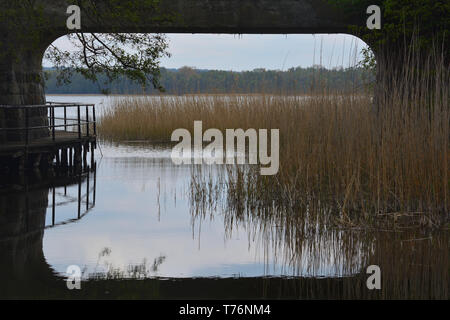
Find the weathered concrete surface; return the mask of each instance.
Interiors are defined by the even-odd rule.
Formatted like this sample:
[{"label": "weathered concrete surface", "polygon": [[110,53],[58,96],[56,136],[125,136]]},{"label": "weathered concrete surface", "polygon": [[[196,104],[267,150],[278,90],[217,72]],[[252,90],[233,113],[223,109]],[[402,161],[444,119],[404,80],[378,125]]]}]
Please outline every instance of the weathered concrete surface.
[{"label": "weathered concrete surface", "polygon": [[[337,8],[330,5],[327,0],[161,0],[159,16],[166,14],[174,15],[175,19],[170,22],[157,22],[152,18],[153,12],[142,11],[140,19],[137,23],[125,20],[117,21],[108,20],[99,22],[88,15],[83,15],[82,30],[86,32],[111,32],[113,27],[119,27],[124,32],[142,32],[187,33],[321,33],[337,33],[348,32],[348,25],[352,23],[360,23],[366,16],[364,11],[359,17],[344,18],[344,13]],[[64,34],[67,32],[65,24],[67,18],[66,11],[69,1],[51,0],[44,2],[44,11],[51,19],[52,29]],[[96,1],[100,12],[105,8],[109,7],[109,1]]]},{"label": "weathered concrete surface", "polygon": [[[113,32],[214,33],[229,33],[233,34],[252,33],[276,33],[280,34],[297,33],[347,33],[349,24],[359,24],[365,18],[365,11],[357,16],[343,19],[344,13],[329,5],[327,0],[161,0],[159,16],[170,15],[174,18],[169,21],[155,21],[153,11],[142,8],[136,11],[139,19],[111,19],[106,17],[112,2],[108,0],[94,1],[99,13],[105,12],[105,17],[93,15],[92,10],[82,7],[82,32]],[[49,45],[59,37],[67,34],[66,22],[67,18],[66,9],[73,1],[66,0],[35,0],[33,9],[29,9],[24,2],[0,0],[0,11],[5,12],[0,21],[0,39],[2,56],[0,60],[0,104],[45,104],[42,71],[42,60],[44,52]],[[8,115],[0,110],[0,127],[22,126],[23,114],[13,112]],[[3,132],[0,136],[0,141],[23,140],[22,136],[12,133],[7,134]],[[45,125],[46,121],[45,110],[40,110],[33,121]],[[47,134],[45,130],[34,132],[34,138]]]},{"label": "weathered concrete surface", "polygon": [[[24,105],[41,104],[45,103],[44,88],[42,74],[42,66],[43,50],[31,50],[26,48],[22,48],[13,40],[9,40],[12,47],[17,49],[15,55],[7,54],[3,55],[0,60],[0,105]],[[23,110],[2,110],[0,113],[0,126],[4,128],[25,127],[25,114]],[[43,126],[47,125],[47,108],[40,108],[29,111],[29,126]],[[24,132],[18,131],[8,131],[6,132],[0,132],[0,141],[22,141],[25,139]],[[48,130],[44,129],[30,131],[29,139],[39,138],[44,136],[48,136]]]}]

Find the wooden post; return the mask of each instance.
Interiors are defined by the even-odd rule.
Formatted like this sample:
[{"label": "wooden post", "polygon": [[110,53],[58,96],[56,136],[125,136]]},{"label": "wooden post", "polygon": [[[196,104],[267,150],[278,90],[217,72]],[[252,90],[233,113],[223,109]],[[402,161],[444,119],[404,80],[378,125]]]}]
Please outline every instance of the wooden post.
[{"label": "wooden post", "polygon": [[53,187],[52,198],[52,225],[55,225],[55,187]]},{"label": "wooden post", "polygon": [[67,150],[66,148],[62,148],[61,151],[61,157],[62,167],[67,168],[68,166],[67,154]]},{"label": "wooden post", "polygon": [[81,118],[80,111],[80,107],[78,104],[77,109],[77,113],[78,119],[77,117],[78,123],[78,138],[81,139]]},{"label": "wooden post", "polygon": [[66,106],[64,106],[64,130],[67,131],[67,113]]},{"label": "wooden post", "polygon": [[89,136],[89,114],[88,107],[87,104],[85,108],[86,114],[86,135]]},{"label": "wooden post", "polygon": [[55,110],[54,106],[51,107],[52,111],[51,123],[52,125],[52,140],[55,141]]},{"label": "wooden post", "polygon": [[49,153],[47,159],[47,166],[48,168],[52,168],[53,162],[53,154],[51,153]]},{"label": "wooden post", "polygon": [[74,164],[73,157],[73,149],[71,146],[69,149],[69,167],[73,167],[73,162]]},{"label": "wooden post", "polygon": [[95,105],[93,105],[93,124],[94,136],[96,136],[96,116],[95,109]]},{"label": "wooden post", "polygon": [[60,167],[61,163],[59,151],[59,149],[56,149],[55,155],[56,157],[56,163],[58,168]]},{"label": "wooden post", "polygon": [[93,189],[94,187],[93,192],[93,206],[95,206],[96,200],[96,173],[97,167],[95,162],[94,164],[94,168],[93,166],[94,174],[94,184]]},{"label": "wooden post", "polygon": [[87,155],[89,147],[89,144],[87,143],[85,143],[83,147],[83,166],[85,170],[87,170],[88,164],[87,159]]},{"label": "wooden post", "polygon": [[81,165],[81,144],[80,144],[74,148],[74,164],[77,169],[79,169]]},{"label": "wooden post", "polygon": [[79,220],[81,217],[81,174],[79,175],[78,188],[78,216],[77,216]]},{"label": "wooden post", "polygon": [[86,188],[86,211],[90,210],[89,209],[89,182],[90,178],[89,175],[89,171],[87,171]]},{"label": "wooden post", "polygon": [[95,159],[94,152],[94,142],[91,142],[90,146],[91,158],[91,168],[95,167],[94,166]]}]

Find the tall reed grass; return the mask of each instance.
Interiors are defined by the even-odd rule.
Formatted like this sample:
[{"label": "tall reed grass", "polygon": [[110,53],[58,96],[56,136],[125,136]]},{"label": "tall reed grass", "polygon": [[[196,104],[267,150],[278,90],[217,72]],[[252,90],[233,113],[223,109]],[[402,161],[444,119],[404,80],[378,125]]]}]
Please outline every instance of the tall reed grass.
[{"label": "tall reed grass", "polygon": [[334,94],[317,94],[304,97],[292,96],[250,95],[160,97],[137,97],[117,100],[112,108],[102,115],[99,131],[104,140],[130,140],[169,141],[172,131],[178,128],[186,128],[192,132],[194,120],[203,120],[203,129],[217,128],[223,131],[227,128],[276,128],[280,129],[280,169],[278,175],[271,177],[260,176],[257,170],[244,170],[238,169],[227,177],[229,200],[240,206],[244,200],[247,207],[270,206],[275,205],[291,209],[303,206],[312,199],[318,203],[326,203],[333,217],[342,225],[352,226],[373,225],[374,221],[385,221],[384,226],[395,228],[405,221],[410,224],[435,228],[449,228],[450,187],[449,172],[450,131],[449,92],[449,69],[443,62],[442,56],[435,55],[425,60],[409,59],[402,73],[390,82],[391,88],[383,88],[385,92],[377,95],[376,108],[370,95]]}]

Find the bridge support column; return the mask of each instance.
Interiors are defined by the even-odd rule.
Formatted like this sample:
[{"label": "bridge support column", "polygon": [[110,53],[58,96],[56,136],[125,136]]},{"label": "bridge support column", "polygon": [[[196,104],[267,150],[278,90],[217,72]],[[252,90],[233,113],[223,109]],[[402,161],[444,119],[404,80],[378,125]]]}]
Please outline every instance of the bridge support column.
[{"label": "bridge support column", "polygon": [[[1,55],[0,64],[0,105],[36,105],[45,104],[44,85],[44,81],[42,71],[42,61],[44,51],[28,50],[21,50],[19,45],[10,44],[11,52],[5,53]],[[8,110],[0,107],[0,127],[3,128],[25,127],[25,117],[26,115],[24,110]],[[47,112],[47,108],[36,108],[28,112],[28,124],[30,127],[37,126],[46,126],[48,123]],[[0,136],[0,142],[10,141],[25,141],[25,131],[9,131],[1,131]],[[48,135],[48,129],[37,129],[29,132],[29,136],[30,140]]]}]

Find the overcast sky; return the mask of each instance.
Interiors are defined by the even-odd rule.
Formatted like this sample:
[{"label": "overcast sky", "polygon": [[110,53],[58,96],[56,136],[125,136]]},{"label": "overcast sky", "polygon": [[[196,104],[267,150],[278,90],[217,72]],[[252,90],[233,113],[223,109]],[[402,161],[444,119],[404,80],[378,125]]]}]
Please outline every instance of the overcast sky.
[{"label": "overcast sky", "polygon": [[[261,68],[285,70],[289,68],[299,66],[306,67],[318,64],[322,61],[322,65],[328,68],[353,65],[360,58],[359,52],[366,44],[354,36],[340,34],[336,35],[319,34],[313,35],[252,35],[246,34],[242,35],[214,34],[169,34],[169,52],[173,55],[169,58],[164,58],[161,62],[161,66],[169,68],[176,68],[187,66],[203,69],[231,70],[235,71],[250,70]],[[66,50],[70,45],[65,38],[60,38],[54,44]],[[45,66],[50,66],[47,62],[43,61]]]}]

